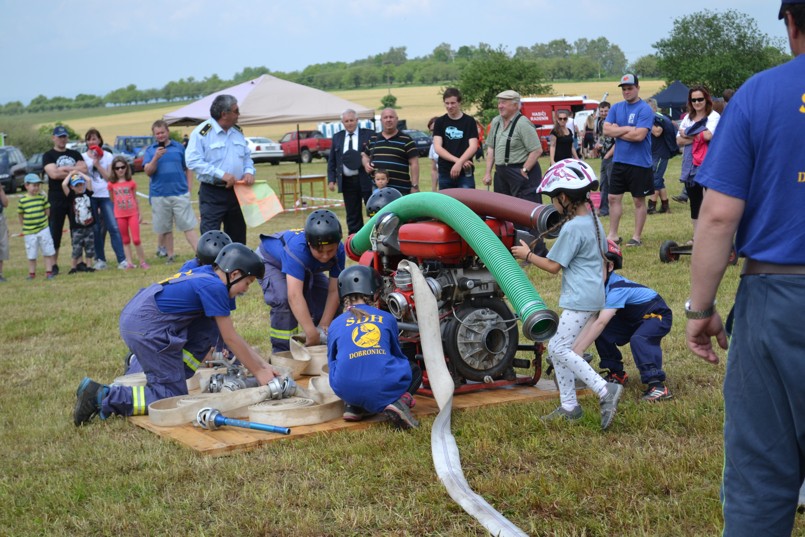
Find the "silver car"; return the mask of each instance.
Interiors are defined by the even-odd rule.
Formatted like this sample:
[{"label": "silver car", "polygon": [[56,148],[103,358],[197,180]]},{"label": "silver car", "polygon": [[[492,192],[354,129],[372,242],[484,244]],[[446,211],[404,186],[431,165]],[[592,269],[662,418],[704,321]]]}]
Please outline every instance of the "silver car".
[{"label": "silver car", "polygon": [[247,137],[246,140],[251,153],[252,158],[255,163],[264,162],[269,162],[273,165],[279,164],[282,159],[284,154],[282,148],[279,144],[268,138],[264,137]]}]

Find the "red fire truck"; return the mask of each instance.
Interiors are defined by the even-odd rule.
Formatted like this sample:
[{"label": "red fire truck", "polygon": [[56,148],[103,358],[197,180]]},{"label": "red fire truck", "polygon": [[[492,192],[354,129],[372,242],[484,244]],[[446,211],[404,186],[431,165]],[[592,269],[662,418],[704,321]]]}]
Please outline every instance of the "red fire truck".
[{"label": "red fire truck", "polygon": [[547,153],[550,133],[553,128],[555,115],[558,110],[567,110],[575,115],[575,124],[579,135],[583,136],[584,121],[590,113],[594,113],[598,106],[599,101],[588,99],[584,96],[555,96],[551,97],[526,97],[521,99],[521,113],[535,125],[543,147],[543,152]]}]

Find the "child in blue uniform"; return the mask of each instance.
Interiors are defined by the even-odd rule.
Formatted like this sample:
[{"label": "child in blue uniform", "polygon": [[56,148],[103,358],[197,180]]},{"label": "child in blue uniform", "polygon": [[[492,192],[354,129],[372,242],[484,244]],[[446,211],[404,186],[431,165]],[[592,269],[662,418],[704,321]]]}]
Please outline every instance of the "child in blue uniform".
[{"label": "child in blue uniform", "polygon": [[600,359],[601,367],[609,370],[604,380],[624,385],[629,377],[623,369],[623,357],[618,347],[629,343],[636,364],[641,376],[641,381],[648,386],[641,400],[652,402],[671,399],[672,395],[665,384],[666,375],[662,367],[662,356],[661,339],[670,332],[673,318],[671,310],[660,295],[655,291],[640,284],[633,282],[614,272],[622,268],[623,259],[619,246],[608,239],[608,274],[606,284],[606,304],[594,322],[590,323],[579,337],[573,350],[583,352],[594,340]]},{"label": "child in blue uniform", "polygon": [[244,293],[255,280],[263,275],[263,264],[256,254],[242,244],[231,244],[222,249],[213,265],[179,274],[141,290],[122,310],[120,318],[120,330],[123,340],[136,355],[146,375],[147,385],[134,387],[100,384],[88,378],[83,379],[78,388],[74,416],[75,426],[89,422],[97,413],[104,419],[113,414],[125,416],[147,414],[148,404],[169,397],[187,394],[186,377],[184,369],[183,350],[191,340],[202,335],[196,333],[194,322],[203,317],[213,318],[226,344],[263,386],[277,374],[234,329],[230,313],[235,307],[235,298]]},{"label": "child in blue uniform", "polygon": [[576,378],[585,383],[599,398],[602,429],[607,429],[613,420],[623,389],[621,385],[606,382],[572,347],[585,325],[605,304],[604,286],[605,244],[603,228],[595,215],[595,209],[588,193],[597,188],[598,182],[594,172],[588,164],[574,159],[565,159],[548,168],[536,193],[550,195],[553,205],[564,217],[556,226],[562,225],[559,236],[546,257],[535,254],[524,241],[512,248],[512,255],[554,275],[562,270],[562,283],[559,305],[563,308],[557,331],[548,344],[548,355],[553,365],[560,394],[561,406],[542,419],[548,420],[563,419],[568,421],[581,419],[583,413],[576,396]]},{"label": "child in blue uniform", "polygon": [[212,265],[223,247],[233,242],[227,233],[219,230],[212,230],[202,234],[197,243],[196,257],[185,262],[180,269],[180,272],[197,268],[206,265]]},{"label": "child in blue uniform", "polygon": [[[208,317],[201,317],[194,321],[192,331],[198,335],[188,342],[183,352],[186,378],[192,377],[213,349],[223,350],[223,344],[215,320]],[[211,230],[202,235],[197,244],[197,255],[183,264],[179,271],[180,274],[208,265],[212,265],[220,252],[225,246],[232,243],[230,237],[225,233],[219,230]],[[144,370],[133,352],[126,357],[125,374],[131,374],[140,372]]]},{"label": "child in blue uniform", "polygon": [[338,279],[339,292],[345,312],[333,321],[328,336],[328,359],[330,384],[334,391],[347,405],[344,420],[357,421],[368,415],[384,412],[398,429],[416,428],[418,424],[409,411],[414,405],[413,395],[421,380],[421,373],[412,371],[412,367],[400,348],[397,321],[391,314],[372,306],[383,283],[379,275],[372,267],[357,265],[348,268],[342,272]]},{"label": "child in blue uniform", "polygon": [[344,268],[346,259],[341,226],[335,214],[328,210],[312,211],[308,217],[303,230],[289,230],[270,235],[261,235],[261,243],[257,250],[264,263],[265,275],[260,280],[265,302],[270,308],[270,335],[273,352],[287,351],[290,347],[290,337],[301,328],[306,337],[306,347],[323,343],[322,335],[326,332],[337,312],[339,304],[337,284],[337,278]]}]

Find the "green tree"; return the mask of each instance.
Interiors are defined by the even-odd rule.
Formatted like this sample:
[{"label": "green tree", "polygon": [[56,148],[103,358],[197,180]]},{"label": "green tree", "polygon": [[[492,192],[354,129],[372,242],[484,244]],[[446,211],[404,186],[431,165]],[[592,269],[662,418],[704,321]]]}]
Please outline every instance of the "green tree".
[{"label": "green tree", "polygon": [[759,30],[755,20],[747,15],[734,10],[719,12],[706,10],[676,19],[669,36],[652,45],[657,50],[658,68],[668,83],[677,79],[689,84],[704,84],[715,94],[720,94],[725,88],[737,88],[748,78],[754,74],[777,64],[786,57],[782,49],[783,43],[779,40],[773,40]]},{"label": "green tree", "polygon": [[499,48],[472,60],[464,68],[459,79],[458,86],[462,93],[465,104],[475,106],[479,116],[485,120],[496,112],[496,95],[502,91],[509,89],[517,91],[522,95],[528,95],[552,92],[551,86],[543,83],[542,71],[535,62],[510,57],[503,49]]},{"label": "green tree", "polygon": [[397,99],[395,95],[390,94],[384,95],[381,99],[381,107],[378,109],[393,108],[397,108]]},{"label": "green tree", "polygon": [[434,48],[431,56],[434,61],[446,63],[452,61],[455,53],[453,51],[451,47],[448,43],[442,43]]},{"label": "green tree", "polygon": [[650,54],[638,58],[628,69],[628,71],[636,73],[639,77],[656,78],[661,76],[658,63],[658,57],[654,54]]},{"label": "green tree", "polygon": [[3,107],[2,113],[6,115],[17,115],[25,113],[25,107],[22,102],[18,101],[13,101],[6,103]]}]

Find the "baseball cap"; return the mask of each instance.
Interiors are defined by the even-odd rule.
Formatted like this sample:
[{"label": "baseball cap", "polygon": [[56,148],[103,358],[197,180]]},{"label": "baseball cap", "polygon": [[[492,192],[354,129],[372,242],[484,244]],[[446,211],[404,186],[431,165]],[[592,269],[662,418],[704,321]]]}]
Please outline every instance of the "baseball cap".
[{"label": "baseball cap", "polygon": [[805,3],[805,0],[782,0],[780,10],[778,15],[778,19],[783,19],[784,17],[784,7],[787,5],[800,4]]},{"label": "baseball cap", "polygon": [[37,183],[41,183],[42,181],[39,176],[33,173],[30,173],[25,176],[24,181],[26,183],[30,183],[32,184]]},{"label": "baseball cap", "polygon": [[61,137],[63,136],[67,136],[69,135],[67,129],[63,126],[59,125],[54,128],[53,132],[53,136]]},{"label": "baseball cap", "polygon": [[620,80],[619,87],[621,87],[624,85],[635,85],[635,86],[639,85],[638,76],[629,73],[624,75]]},{"label": "baseball cap", "polygon": [[81,184],[85,184],[86,182],[84,178],[78,175],[74,175],[71,179],[70,181],[70,185],[75,186]]},{"label": "baseball cap", "polygon": [[522,98],[519,93],[513,90],[505,90],[496,96],[497,99],[512,100],[518,100]]}]

